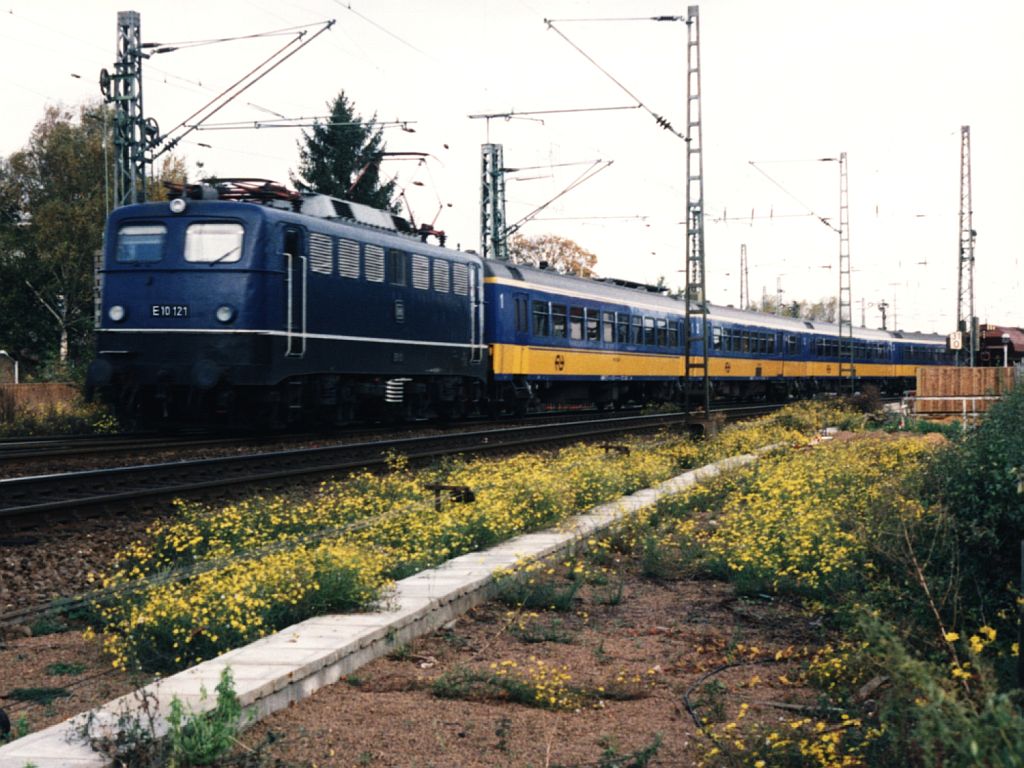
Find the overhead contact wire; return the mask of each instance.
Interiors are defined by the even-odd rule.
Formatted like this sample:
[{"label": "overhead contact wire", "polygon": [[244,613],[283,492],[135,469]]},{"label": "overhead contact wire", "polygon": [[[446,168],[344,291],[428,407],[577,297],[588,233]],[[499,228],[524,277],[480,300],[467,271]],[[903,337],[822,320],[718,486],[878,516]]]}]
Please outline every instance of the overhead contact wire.
[{"label": "overhead contact wire", "polygon": [[667,130],[683,140],[687,140],[686,136],[678,132],[667,119],[654,111],[628,88],[603,67],[593,58],[571,40],[560,30],[554,24],[553,20],[545,19],[545,23],[549,29],[553,30],[572,47],[589,61],[600,71],[636,102],[638,106],[648,112],[655,120],[659,126]]}]

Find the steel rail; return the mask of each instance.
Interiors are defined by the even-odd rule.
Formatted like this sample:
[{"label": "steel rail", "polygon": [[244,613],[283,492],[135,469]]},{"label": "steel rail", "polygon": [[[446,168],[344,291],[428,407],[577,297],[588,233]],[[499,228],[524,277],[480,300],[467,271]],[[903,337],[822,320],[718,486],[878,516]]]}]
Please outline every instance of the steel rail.
[{"label": "steel rail", "polygon": [[414,462],[469,451],[479,452],[531,447],[552,442],[603,436],[635,430],[648,430],[686,422],[687,414],[673,413],[503,428],[306,448],[75,472],[0,479],[0,520],[11,522],[54,512],[76,511],[84,508],[118,504],[134,500],[181,495],[222,487],[266,483],[291,478],[359,468],[374,468],[386,465],[390,453],[401,453]]}]

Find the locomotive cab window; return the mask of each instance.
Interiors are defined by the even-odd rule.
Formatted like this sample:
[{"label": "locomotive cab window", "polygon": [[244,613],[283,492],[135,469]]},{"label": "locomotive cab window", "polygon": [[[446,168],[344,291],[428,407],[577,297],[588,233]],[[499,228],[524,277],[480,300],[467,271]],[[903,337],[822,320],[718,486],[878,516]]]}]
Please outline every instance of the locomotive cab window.
[{"label": "locomotive cab window", "polygon": [[162,225],[125,225],[118,230],[115,260],[120,263],[148,263],[161,261],[162,257],[166,235],[166,227]]},{"label": "locomotive cab window", "polygon": [[190,224],[186,229],[184,253],[186,262],[214,264],[238,262],[241,257],[243,237],[243,228],[241,224],[232,222],[203,222]]}]

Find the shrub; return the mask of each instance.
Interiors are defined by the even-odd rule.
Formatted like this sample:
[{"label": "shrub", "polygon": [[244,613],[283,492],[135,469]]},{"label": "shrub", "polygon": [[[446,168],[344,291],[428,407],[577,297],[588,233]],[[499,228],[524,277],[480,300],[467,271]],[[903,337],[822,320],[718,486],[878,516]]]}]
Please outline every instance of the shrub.
[{"label": "shrub", "polygon": [[1016,583],[1020,570],[1020,549],[1024,534],[1024,386],[1020,386],[994,405],[978,428],[966,434],[961,441],[950,445],[942,452],[934,467],[930,501],[942,506],[950,515],[957,540],[959,572],[959,593],[970,597],[956,606],[967,622],[979,625],[995,621],[1001,632],[1011,633],[1016,616],[1006,610],[1014,591],[1007,592],[1007,583]]}]

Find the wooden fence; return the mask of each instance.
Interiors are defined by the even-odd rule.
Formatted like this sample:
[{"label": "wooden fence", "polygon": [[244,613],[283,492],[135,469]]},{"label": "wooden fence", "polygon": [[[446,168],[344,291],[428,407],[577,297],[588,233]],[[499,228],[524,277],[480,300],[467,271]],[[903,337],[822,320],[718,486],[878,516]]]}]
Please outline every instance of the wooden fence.
[{"label": "wooden fence", "polygon": [[57,409],[61,405],[74,401],[78,396],[78,389],[70,384],[58,383],[33,383],[29,384],[0,384],[0,424],[13,422],[17,413],[28,411],[48,411]]},{"label": "wooden fence", "polygon": [[914,413],[931,416],[969,415],[973,416],[987,411],[995,401],[1011,390],[1015,384],[1015,369],[996,367],[921,367],[917,373],[917,385],[914,401]]}]

